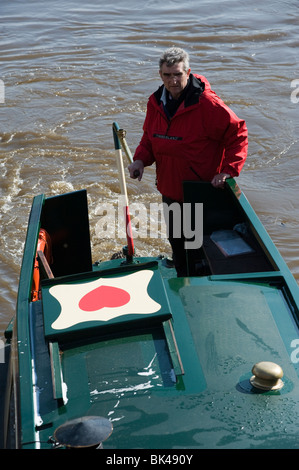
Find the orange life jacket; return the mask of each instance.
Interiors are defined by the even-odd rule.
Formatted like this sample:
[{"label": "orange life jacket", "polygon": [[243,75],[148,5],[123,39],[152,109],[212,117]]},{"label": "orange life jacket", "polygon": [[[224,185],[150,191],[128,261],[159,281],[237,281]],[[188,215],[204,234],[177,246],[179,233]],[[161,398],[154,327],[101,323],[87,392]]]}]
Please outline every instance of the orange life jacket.
[{"label": "orange life jacket", "polygon": [[49,234],[44,229],[40,229],[37,247],[35,260],[34,265],[32,285],[31,295],[32,297],[32,301],[38,301],[41,297],[40,275],[39,264],[37,254],[38,251],[42,251],[44,254],[49,264],[52,262],[52,257],[51,240]]}]

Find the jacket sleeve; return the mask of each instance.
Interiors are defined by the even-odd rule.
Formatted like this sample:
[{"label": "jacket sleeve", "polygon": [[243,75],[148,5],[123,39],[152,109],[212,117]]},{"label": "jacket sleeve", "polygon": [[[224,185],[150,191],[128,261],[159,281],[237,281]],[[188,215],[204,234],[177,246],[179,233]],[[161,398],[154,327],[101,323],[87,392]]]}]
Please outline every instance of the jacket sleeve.
[{"label": "jacket sleeve", "polygon": [[220,172],[228,173],[233,177],[238,176],[244,164],[247,157],[248,143],[248,132],[246,124],[244,120],[238,118],[232,110],[220,100],[212,100],[210,103],[208,115],[208,133],[210,138],[215,139],[221,142],[224,148],[223,157],[221,163]]},{"label": "jacket sleeve", "polygon": [[154,155],[152,149],[152,145],[148,133],[148,123],[150,118],[151,112],[151,105],[148,101],[146,116],[143,127],[143,135],[134,155],[133,160],[142,160],[144,165],[145,166],[149,166],[153,164],[155,160]]}]

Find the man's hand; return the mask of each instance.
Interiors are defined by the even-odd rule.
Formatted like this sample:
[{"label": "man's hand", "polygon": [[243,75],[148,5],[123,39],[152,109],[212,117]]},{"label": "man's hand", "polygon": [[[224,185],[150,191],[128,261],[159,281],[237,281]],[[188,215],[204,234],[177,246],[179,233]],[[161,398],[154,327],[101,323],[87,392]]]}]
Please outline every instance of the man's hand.
[{"label": "man's hand", "polygon": [[224,184],[226,180],[226,179],[232,177],[228,174],[224,173],[220,173],[220,174],[215,175],[212,180],[211,183],[215,188],[219,188],[223,189],[224,188]]},{"label": "man's hand", "polygon": [[140,160],[136,160],[128,166],[129,174],[130,172],[130,177],[134,179],[138,178],[139,181],[141,181],[144,170],[144,165],[142,161]]}]

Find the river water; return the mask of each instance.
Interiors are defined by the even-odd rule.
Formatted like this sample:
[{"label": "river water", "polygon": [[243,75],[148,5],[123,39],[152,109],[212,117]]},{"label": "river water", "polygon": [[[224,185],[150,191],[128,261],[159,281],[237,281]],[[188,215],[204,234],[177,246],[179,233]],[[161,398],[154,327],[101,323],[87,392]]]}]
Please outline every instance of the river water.
[{"label": "river water", "polygon": [[[254,0],[250,2],[242,0],[115,0],[109,4],[101,0],[1,0],[0,9],[1,27],[0,118],[0,334],[14,314],[17,294],[17,286],[28,218],[33,196],[44,192],[48,196],[85,188],[88,192],[93,254],[94,260],[105,259],[124,245],[123,240],[97,237],[100,202],[114,203],[120,192],[111,127],[114,121],[127,130],[127,141],[133,153],[140,139],[148,96],[159,86],[158,57],[164,49],[174,44],[185,48],[190,54],[192,71],[205,75],[218,95],[241,117],[246,120],[249,131],[249,156],[238,182],[298,281],[299,275],[298,234],[299,207],[298,196],[299,76],[298,47],[299,4],[297,0]],[[160,199],[155,186],[154,168],[149,168],[140,184],[127,178],[129,202],[147,205]],[[135,239],[136,254],[171,253],[166,240],[148,237]]]}]

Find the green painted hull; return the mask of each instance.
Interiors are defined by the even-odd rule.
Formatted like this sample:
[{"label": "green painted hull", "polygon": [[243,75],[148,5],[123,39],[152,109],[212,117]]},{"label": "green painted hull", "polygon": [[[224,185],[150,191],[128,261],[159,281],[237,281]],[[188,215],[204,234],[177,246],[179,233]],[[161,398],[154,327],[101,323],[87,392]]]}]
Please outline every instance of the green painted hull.
[{"label": "green painted hull", "polygon": [[[299,294],[298,285],[253,210],[235,182],[230,180],[224,191],[216,190],[206,183],[187,183],[185,189],[185,202],[202,202],[204,210],[203,246],[196,252],[187,252],[191,276],[178,279],[173,269],[167,267],[164,258],[136,258],[132,264],[124,264],[122,258],[91,265],[86,193],[82,191],[52,198],[36,197],[32,206],[20,278],[17,311],[12,334],[11,392],[15,395],[15,411],[16,433],[14,442],[8,440],[6,444],[22,448],[52,448],[56,429],[68,421],[85,416],[102,416],[112,423],[113,431],[103,444],[105,449],[176,449],[299,448],[299,351],[298,316]],[[53,278],[42,281],[42,300],[30,302],[31,282],[39,230],[41,226],[47,229],[53,240]],[[221,228],[230,229],[237,223],[245,223],[250,233],[249,241],[255,252],[243,256],[225,257],[216,250],[210,239],[211,232]],[[259,391],[250,384],[252,366],[259,361],[271,361],[280,365],[284,371],[283,388],[279,391]],[[94,316],[86,293],[104,286],[115,289],[126,286],[120,293],[129,292],[131,299],[96,307],[103,313],[101,318]],[[133,304],[134,292],[130,286],[141,286],[141,304]],[[84,304],[86,318],[75,312],[79,301]],[[73,239],[77,219],[82,221],[82,231]],[[110,311],[124,307],[123,314],[109,317]],[[62,240],[60,221],[65,225],[63,232],[68,241]]]}]

